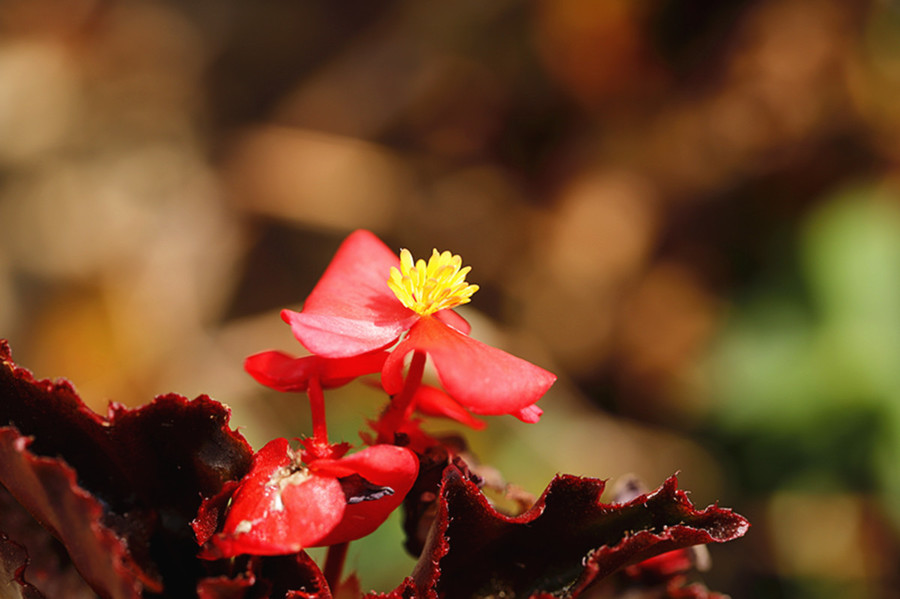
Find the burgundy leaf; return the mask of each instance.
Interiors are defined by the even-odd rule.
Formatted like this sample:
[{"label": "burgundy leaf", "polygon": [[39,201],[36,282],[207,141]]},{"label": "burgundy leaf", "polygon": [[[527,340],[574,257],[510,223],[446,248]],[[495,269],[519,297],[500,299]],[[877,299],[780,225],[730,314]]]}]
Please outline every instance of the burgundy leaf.
[{"label": "burgundy leaf", "polygon": [[104,509],[99,501],[77,485],[74,472],[63,460],[36,456],[28,450],[29,439],[20,435],[14,427],[1,427],[0,432],[0,479],[21,504],[27,507],[37,520],[65,544],[72,560],[86,581],[100,593],[112,598],[126,598],[137,597],[144,585],[154,590],[161,590],[161,584],[157,577],[133,563],[129,557],[126,542],[103,523]]},{"label": "burgundy leaf", "polygon": [[201,580],[197,587],[197,599],[246,599],[248,592],[253,586],[256,581],[255,577],[251,575],[249,576],[233,577],[225,576],[211,577]]},{"label": "burgundy leaf", "polygon": [[224,522],[227,509],[233,495],[240,485],[239,479],[225,483],[220,491],[214,496],[205,498],[198,509],[197,517],[192,521],[191,525],[196,537],[198,545],[204,545],[221,527]]},{"label": "burgundy leaf", "polygon": [[516,517],[505,516],[493,509],[475,484],[467,479],[458,468],[451,466],[445,471],[437,517],[425,548],[413,574],[418,597],[449,599],[500,595],[526,597],[547,594],[577,596],[590,585],[622,567],[671,550],[698,544],[727,541],[742,536],[749,526],[745,519],[729,510],[713,506],[695,511],[673,475],[657,491],[639,497],[625,504],[602,504],[599,499],[605,485],[602,480],[565,475],[554,478],[541,497],[531,509]]},{"label": "burgundy leaf", "polygon": [[728,599],[728,597],[719,593],[708,590],[703,584],[699,583],[684,584],[683,578],[674,578],[666,585],[665,592],[662,596],[663,599]]},{"label": "burgundy leaf", "polygon": [[[406,536],[404,546],[408,553],[416,557],[422,553],[428,535],[438,511],[436,506],[439,500],[443,474],[451,463],[477,485],[481,482],[468,468],[466,463],[459,457],[454,455],[465,448],[465,442],[460,438],[446,438],[440,443],[430,445],[424,452],[419,454],[419,470],[417,478],[412,488],[405,498],[403,504],[403,527]],[[453,446],[452,450],[448,449],[448,445]]]},{"label": "burgundy leaf", "polygon": [[174,596],[195,594],[196,582],[207,574],[206,564],[196,559],[197,545],[189,524],[195,517],[202,498],[215,495],[227,481],[241,478],[249,467],[252,451],[242,436],[228,428],[229,408],[203,395],[192,401],[177,395],[160,396],[148,405],[132,410],[113,404],[105,418],[85,407],[69,382],[36,381],[28,371],[13,365],[6,341],[0,341],[0,481],[25,508],[64,544],[81,574],[101,595],[111,597],[134,597],[144,588]]},{"label": "burgundy leaf", "polygon": [[[362,595],[363,599],[415,599],[418,597],[416,584],[412,578],[408,576],[395,590],[385,593],[381,593],[373,591]],[[339,597],[338,599],[344,599]]]},{"label": "burgundy leaf", "polygon": [[[729,597],[709,590],[701,583],[687,583],[684,575],[673,578],[668,581],[651,585],[619,580],[614,576],[605,579],[591,589],[590,596],[595,598],[622,599],[729,599]],[[559,599],[559,596],[549,593],[537,593],[529,599]]]},{"label": "burgundy leaf", "polygon": [[37,587],[48,598],[64,597],[68,599],[96,599],[96,595],[75,569],[64,547],[21,506],[8,492],[4,487],[0,487],[0,534],[5,534],[10,540],[27,549],[28,566],[27,571],[27,581]]},{"label": "burgundy leaf", "polygon": [[276,598],[284,597],[288,598],[293,597],[300,599],[332,599],[332,595],[321,571],[309,555],[304,552],[300,552],[292,555],[254,557],[253,560],[259,564],[257,571],[259,579],[266,580],[271,587],[270,597]]},{"label": "burgundy leaf", "polygon": [[197,587],[197,599],[260,599],[290,597],[306,599],[331,599],[332,596],[322,573],[313,560],[304,551],[292,555],[272,556],[245,556],[230,562],[219,562],[220,564],[231,563],[238,568],[233,572],[201,580]]},{"label": "burgundy leaf", "polygon": [[0,532],[0,595],[6,599],[44,599],[44,595],[25,580],[25,570],[28,563],[27,553],[24,547],[10,540],[4,534]]}]

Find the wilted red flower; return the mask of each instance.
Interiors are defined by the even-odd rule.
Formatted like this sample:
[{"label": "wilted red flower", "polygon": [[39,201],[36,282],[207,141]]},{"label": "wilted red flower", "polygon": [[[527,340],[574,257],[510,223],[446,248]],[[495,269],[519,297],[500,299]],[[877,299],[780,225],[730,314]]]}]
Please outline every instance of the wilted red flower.
[{"label": "wilted red flower", "polygon": [[286,438],[269,441],[254,457],[250,472],[243,478],[232,496],[221,532],[208,538],[199,532],[209,528],[208,518],[215,518],[208,506],[201,507],[201,516],[194,525],[201,542],[209,541],[200,557],[213,559],[243,554],[268,555],[295,553],[305,548],[338,544],[360,538],[373,532],[402,501],[414,483],[418,470],[418,459],[410,449],[391,445],[376,445],[339,459],[317,459],[303,466],[299,453],[292,450]]},{"label": "wilted red flower", "polygon": [[473,413],[489,415],[511,414],[529,422],[535,422],[541,413],[533,404],[546,392],[556,379],[555,375],[526,361],[468,337],[470,326],[451,309],[466,302],[478,288],[465,282],[469,267],[462,268],[460,257],[435,250],[430,260],[414,262],[410,253],[404,249],[399,258],[372,233],[359,229],[345,240],[300,312],[284,310],[281,317],[291,325],[295,337],[312,353],[330,359],[356,356],[387,348],[399,341],[385,362],[382,371],[382,384],[388,393],[397,395],[404,387],[404,359],[412,352],[430,357],[443,387],[452,398]]}]

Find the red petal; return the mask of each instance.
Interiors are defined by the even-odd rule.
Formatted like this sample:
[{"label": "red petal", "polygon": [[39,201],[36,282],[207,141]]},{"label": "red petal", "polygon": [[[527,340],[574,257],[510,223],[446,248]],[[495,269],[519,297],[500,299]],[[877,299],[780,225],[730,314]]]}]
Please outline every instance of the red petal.
[{"label": "red petal", "polygon": [[387,352],[377,351],[347,358],[323,358],[319,356],[308,356],[297,358],[280,351],[266,351],[248,357],[245,361],[244,368],[254,379],[266,386],[281,391],[292,392],[302,392],[307,390],[310,378],[317,375],[323,388],[339,387],[356,377],[380,371],[387,356]]},{"label": "red petal", "polygon": [[461,405],[448,395],[438,388],[427,385],[422,385],[415,391],[414,400],[417,410],[426,415],[450,418],[477,430],[484,429],[486,425],[483,421],[476,419]]},{"label": "red petal", "polygon": [[[403,447],[384,444],[372,446],[337,460],[324,459],[315,461],[310,467],[311,471],[338,477],[342,477],[357,474],[374,484],[381,486],[391,486],[396,491],[408,492],[418,470],[418,460],[413,452]],[[408,482],[410,487],[403,486]]]},{"label": "red petal", "polygon": [[401,303],[387,285],[391,266],[399,266],[399,258],[371,232],[358,229],[343,242],[320,280],[306,301],[302,313],[286,310],[282,311],[282,318],[291,325],[295,337],[312,353],[328,357],[345,357],[383,348],[391,344],[419,317]]},{"label": "red petal", "polygon": [[414,483],[418,472],[418,460],[415,453],[406,448],[392,445],[376,445],[338,460],[318,460],[310,466],[312,470],[323,473],[327,472],[340,477],[358,474],[372,484],[390,488],[392,493],[375,500],[347,504],[340,525],[318,543],[322,545],[330,545],[357,539],[369,534],[381,525],[391,512],[399,506]]},{"label": "red petal", "polygon": [[540,419],[543,413],[542,409],[535,405],[532,405],[510,414],[526,423],[537,423]]},{"label": "red petal", "polygon": [[221,534],[212,538],[213,549],[207,551],[203,557],[229,557],[243,553],[266,555],[294,553],[306,547],[314,546],[340,522],[344,512],[345,498],[339,482],[334,477],[296,471],[294,454],[285,438],[272,440],[256,454],[250,471],[235,494]]},{"label": "red petal", "polygon": [[471,325],[461,316],[452,310],[448,309],[439,311],[434,314],[434,317],[451,327],[466,335],[470,333],[471,329]]},{"label": "red petal", "polygon": [[405,355],[414,350],[427,352],[434,364],[443,387],[458,402],[476,414],[495,415],[517,413],[538,401],[556,380],[555,375],[526,361],[475,340],[431,318],[423,318],[410,329],[406,338],[393,351],[382,369],[382,384],[389,394],[399,393],[403,382],[403,363]]}]

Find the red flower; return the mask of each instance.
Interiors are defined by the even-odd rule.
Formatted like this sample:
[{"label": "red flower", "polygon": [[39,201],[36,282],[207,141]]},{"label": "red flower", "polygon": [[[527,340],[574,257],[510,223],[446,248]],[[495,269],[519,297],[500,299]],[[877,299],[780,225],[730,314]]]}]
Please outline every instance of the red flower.
[{"label": "red flower", "polygon": [[448,418],[459,422],[477,430],[485,429],[485,423],[475,418],[451,397],[438,388],[428,385],[421,385],[415,392],[414,401],[417,411],[424,415]]},{"label": "red flower", "polygon": [[281,351],[269,350],[250,356],[245,360],[244,368],[257,382],[279,391],[292,392],[307,392],[311,378],[317,378],[322,388],[331,388],[340,387],[356,377],[379,372],[388,356],[387,352],[377,351],[344,358],[335,358],[331,359],[313,355],[297,358]]},{"label": "red flower", "polygon": [[[211,537],[200,556],[210,560],[241,554],[270,555],[295,553],[305,548],[338,544],[363,537],[373,532],[402,501],[413,485],[418,472],[418,459],[410,449],[389,445],[376,445],[340,459],[317,459],[304,466],[285,438],[269,441],[255,456],[250,471],[241,481],[233,495],[221,532]],[[204,519],[215,516],[207,515],[210,510],[205,506],[200,509]],[[194,528],[200,530],[209,523],[200,521]],[[215,502],[224,503],[220,497]]]},{"label": "red flower", "polygon": [[381,384],[392,395],[400,392],[404,384],[403,368],[406,356],[412,352],[427,354],[431,359],[443,387],[451,397],[473,413],[489,415],[511,414],[530,422],[536,421],[541,411],[533,405],[556,380],[555,375],[526,361],[468,337],[469,324],[451,309],[467,301],[478,287],[464,282],[469,267],[461,268],[460,257],[435,251],[427,265],[423,259],[414,264],[409,251],[403,250],[400,259],[372,233],[360,229],[346,239],[300,312],[284,310],[281,317],[291,325],[295,337],[312,353],[329,359],[355,356],[390,347],[406,334],[384,363]]}]

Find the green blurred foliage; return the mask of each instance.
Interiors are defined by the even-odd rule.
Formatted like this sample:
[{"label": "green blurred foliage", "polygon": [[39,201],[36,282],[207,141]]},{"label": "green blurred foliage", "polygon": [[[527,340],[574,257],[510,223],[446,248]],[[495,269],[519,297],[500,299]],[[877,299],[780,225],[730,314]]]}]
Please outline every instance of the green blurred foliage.
[{"label": "green blurred foliage", "polygon": [[[719,399],[710,436],[734,462],[730,472],[747,495],[763,501],[780,494],[847,495],[873,496],[873,511],[883,510],[893,517],[895,531],[900,524],[900,281],[900,203],[894,191],[869,184],[831,194],[800,224],[792,248],[772,253],[767,276],[748,285],[710,355],[711,393]],[[833,579],[824,566],[819,579],[794,576],[797,591],[785,591],[784,597],[879,596],[861,577],[839,573]],[[882,526],[880,538],[866,539],[866,543],[844,549],[872,556],[893,535]],[[775,518],[757,523],[776,528],[784,523]],[[847,596],[847,585],[861,587]]]},{"label": "green blurred foliage", "polygon": [[[900,423],[900,229],[900,210],[895,199],[865,188],[832,197],[807,218],[797,240],[796,254],[773,257],[782,263],[771,270],[796,281],[760,281],[734,309],[734,315],[714,352],[710,367],[716,380],[713,394],[721,399],[716,421],[723,431],[761,430],[770,441],[763,446],[780,446],[796,459],[751,461],[763,468],[778,460],[777,468],[796,468],[799,473],[817,466],[831,472],[836,486],[872,488],[876,481],[871,468],[876,455],[893,456],[892,440]],[[883,484],[895,476],[885,461],[877,475]],[[780,481],[764,475],[762,480]],[[808,452],[812,459],[801,459]]]}]

